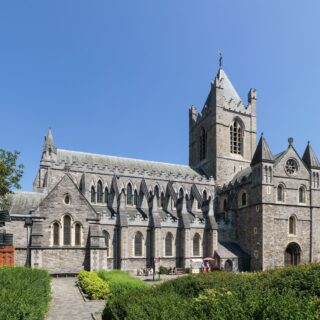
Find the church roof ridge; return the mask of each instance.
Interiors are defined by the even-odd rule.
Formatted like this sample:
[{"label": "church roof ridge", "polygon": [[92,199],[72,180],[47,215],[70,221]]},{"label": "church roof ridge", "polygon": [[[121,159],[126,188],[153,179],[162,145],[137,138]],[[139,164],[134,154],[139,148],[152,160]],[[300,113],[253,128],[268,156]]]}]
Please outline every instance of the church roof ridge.
[{"label": "church roof ridge", "polygon": [[126,168],[130,170],[138,170],[153,171],[157,173],[163,172],[164,173],[168,173],[193,177],[197,177],[201,179],[204,177],[191,167],[187,165],[176,164],[139,159],[122,157],[99,154],[76,151],[61,149],[57,149],[57,162],[62,161],[68,162],[70,163],[75,162],[82,163],[86,163],[94,165],[101,165],[113,167]]},{"label": "church roof ridge", "polygon": [[85,155],[92,156],[104,157],[109,158],[125,160],[129,160],[149,163],[162,164],[166,165],[179,166],[184,167],[191,168],[189,165],[172,163],[156,161],[152,160],[148,160],[140,159],[136,158],[124,157],[109,155],[101,154],[97,153],[85,152],[72,150],[62,149],[56,149],[59,151],[68,152],[72,153]]}]

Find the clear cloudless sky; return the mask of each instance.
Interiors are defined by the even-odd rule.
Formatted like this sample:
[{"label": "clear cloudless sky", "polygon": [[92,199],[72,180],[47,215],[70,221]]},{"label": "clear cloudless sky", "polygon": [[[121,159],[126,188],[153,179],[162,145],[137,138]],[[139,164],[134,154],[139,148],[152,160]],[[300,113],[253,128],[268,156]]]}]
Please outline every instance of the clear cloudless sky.
[{"label": "clear cloudless sky", "polygon": [[286,149],[288,136],[294,136],[296,148],[301,156],[309,139],[320,157],[319,121],[320,111],[320,1],[276,0],[261,1],[253,0],[199,0],[166,0],[156,1],[146,0],[46,1],[42,0],[24,1],[0,1],[0,148],[21,151],[20,161],[26,165],[21,189],[30,191],[38,168],[44,136],[50,126],[58,148],[184,164],[188,164],[188,109],[192,104],[201,109],[218,68],[218,50],[223,51],[223,66],[246,105],[249,87],[256,87],[258,94],[258,135],[263,132],[274,154]]}]

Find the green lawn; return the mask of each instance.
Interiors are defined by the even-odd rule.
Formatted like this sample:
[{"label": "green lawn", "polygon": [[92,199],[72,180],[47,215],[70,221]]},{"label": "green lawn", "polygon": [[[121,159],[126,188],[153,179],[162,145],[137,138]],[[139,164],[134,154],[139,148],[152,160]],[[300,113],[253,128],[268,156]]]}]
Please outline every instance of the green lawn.
[{"label": "green lawn", "polygon": [[48,310],[49,303],[51,298],[50,276],[47,271],[22,267],[0,267],[0,320],[43,320]]}]

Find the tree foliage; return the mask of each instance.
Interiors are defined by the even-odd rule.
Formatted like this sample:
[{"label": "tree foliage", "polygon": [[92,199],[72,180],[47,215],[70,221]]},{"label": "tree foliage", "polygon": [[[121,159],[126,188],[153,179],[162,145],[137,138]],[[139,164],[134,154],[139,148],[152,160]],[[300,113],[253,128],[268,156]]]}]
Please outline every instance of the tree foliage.
[{"label": "tree foliage", "polygon": [[23,168],[24,168],[23,164],[17,164],[17,160],[21,152],[16,151],[10,152],[0,148],[0,209],[4,209],[9,204],[8,202],[7,195],[11,193],[13,188],[20,189],[21,187],[19,183],[21,178],[23,174]]}]

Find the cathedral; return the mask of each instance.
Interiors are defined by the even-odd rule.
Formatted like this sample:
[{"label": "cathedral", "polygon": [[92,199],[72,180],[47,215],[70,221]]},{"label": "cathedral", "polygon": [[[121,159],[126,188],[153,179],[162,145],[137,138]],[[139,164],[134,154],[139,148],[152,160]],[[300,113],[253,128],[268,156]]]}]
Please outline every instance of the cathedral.
[{"label": "cathedral", "polygon": [[256,90],[250,88],[247,104],[241,100],[224,70],[221,66],[211,85],[210,91],[201,111],[192,106],[189,110],[189,166],[125,158],[59,149],[50,130],[45,138],[38,172],[33,185],[33,192],[15,192],[11,197],[10,220],[5,227],[7,232],[13,235],[14,256],[15,264],[47,269],[52,274],[75,274],[82,270],[119,269],[133,271],[139,268],[151,267],[155,258],[164,266],[189,269],[193,259],[213,258],[218,269],[234,271],[253,271],[312,262],[320,260],[320,189],[319,182],[320,164],[310,144],[308,144],[302,157],[295,150],[292,137],[283,153],[273,155],[263,134],[257,143],[256,108]]}]

